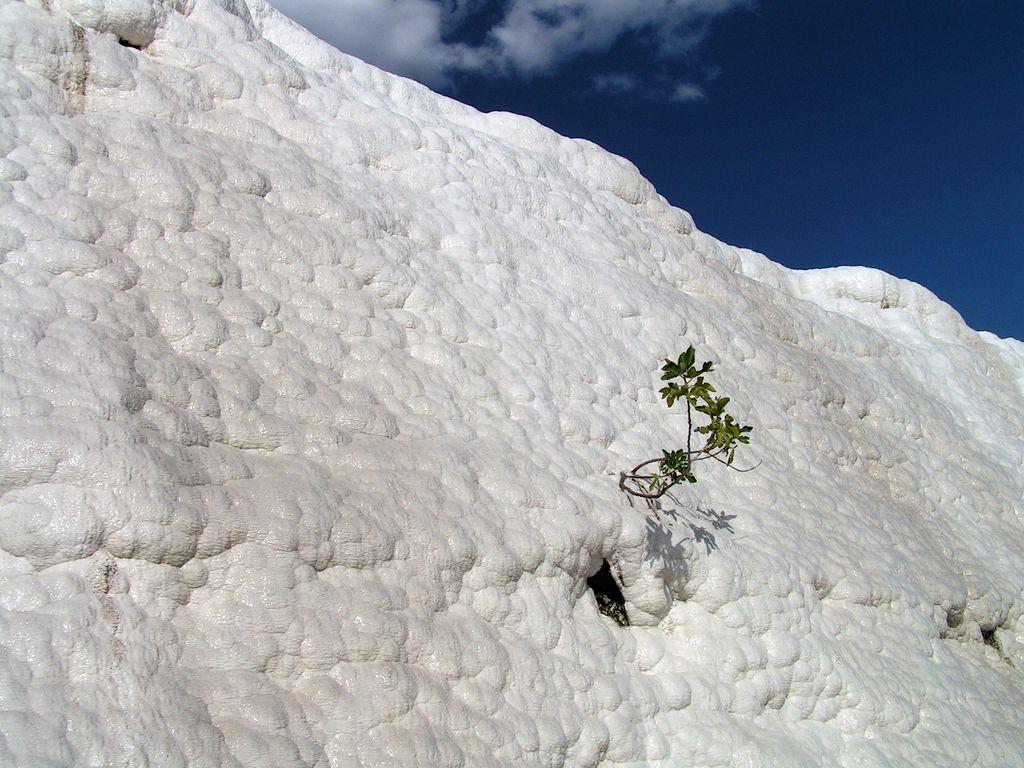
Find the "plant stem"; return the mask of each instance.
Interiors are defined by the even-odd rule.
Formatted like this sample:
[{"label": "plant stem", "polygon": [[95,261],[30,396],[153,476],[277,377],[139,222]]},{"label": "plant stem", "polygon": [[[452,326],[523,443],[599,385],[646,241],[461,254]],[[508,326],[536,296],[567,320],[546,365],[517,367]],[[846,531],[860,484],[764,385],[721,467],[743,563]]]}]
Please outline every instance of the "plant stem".
[{"label": "plant stem", "polygon": [[[687,452],[688,456],[692,456],[692,449],[691,442],[693,429],[692,424],[691,403],[688,395],[686,399],[687,411],[687,423],[688,427],[687,432]],[[689,380],[686,381],[687,385],[689,385]]]}]

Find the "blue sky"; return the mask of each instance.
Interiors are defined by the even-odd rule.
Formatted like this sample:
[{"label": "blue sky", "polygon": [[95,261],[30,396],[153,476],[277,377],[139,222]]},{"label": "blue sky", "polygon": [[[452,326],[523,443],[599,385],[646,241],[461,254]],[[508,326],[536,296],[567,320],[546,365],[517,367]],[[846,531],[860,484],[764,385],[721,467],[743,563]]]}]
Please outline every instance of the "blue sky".
[{"label": "blue sky", "polygon": [[795,268],[856,264],[877,267],[924,285],[955,307],[972,327],[1024,340],[1024,21],[1024,1],[999,0],[437,0],[276,0],[275,5],[329,42],[378,66],[416,79],[484,111],[503,110],[529,115],[564,135],[587,138],[631,160],[673,204],[691,212],[701,230]]}]

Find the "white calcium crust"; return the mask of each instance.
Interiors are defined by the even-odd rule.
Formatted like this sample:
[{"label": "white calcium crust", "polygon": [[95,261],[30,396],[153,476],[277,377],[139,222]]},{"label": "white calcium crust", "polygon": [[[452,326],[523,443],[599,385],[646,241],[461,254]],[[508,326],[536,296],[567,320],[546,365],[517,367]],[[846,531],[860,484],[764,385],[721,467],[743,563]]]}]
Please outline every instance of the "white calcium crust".
[{"label": "white calcium crust", "polygon": [[[336,52],[259,1],[0,0],[0,764],[25,766],[454,767],[517,766],[1021,766],[1024,753],[1024,345],[969,330],[957,314],[920,286],[860,267],[797,273],[703,235],[626,161],[510,114],[483,114]],[[711,466],[655,519],[617,490],[618,472],[685,439],[685,416],[665,409],[657,394],[660,361],[692,344],[718,364],[714,379],[753,434],[747,475]],[[600,614],[586,580],[606,559],[621,584],[632,626],[623,629]]]}]

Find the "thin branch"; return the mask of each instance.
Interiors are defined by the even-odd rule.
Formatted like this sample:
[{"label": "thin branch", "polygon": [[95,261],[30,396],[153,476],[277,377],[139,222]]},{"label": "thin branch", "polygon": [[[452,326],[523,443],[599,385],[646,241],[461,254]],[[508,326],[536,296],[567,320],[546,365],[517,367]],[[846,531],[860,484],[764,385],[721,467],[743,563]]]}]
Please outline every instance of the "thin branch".
[{"label": "thin branch", "polygon": [[[692,419],[691,406],[689,397],[686,398],[687,408],[687,423],[688,427],[687,434],[687,452],[688,456],[693,455],[691,443],[693,430],[692,423]],[[687,385],[689,382],[687,379]]]},{"label": "thin branch", "polygon": [[713,458],[720,463],[737,472],[744,473],[752,471],[761,465],[762,460],[758,460],[756,464],[747,468],[740,468],[721,459],[716,456],[712,456],[709,458]]},{"label": "thin branch", "polygon": [[[636,489],[627,487],[626,482],[630,480],[637,481],[639,478],[621,472],[619,486],[621,490],[634,496],[650,500],[657,499],[664,495],[668,491],[671,486],[667,486],[656,492],[646,492]],[[646,476],[652,478],[656,476]]]},{"label": "thin branch", "polygon": [[653,458],[645,461],[633,468],[628,474],[630,475],[634,475],[643,467],[650,464],[659,462],[663,459],[659,458]]}]

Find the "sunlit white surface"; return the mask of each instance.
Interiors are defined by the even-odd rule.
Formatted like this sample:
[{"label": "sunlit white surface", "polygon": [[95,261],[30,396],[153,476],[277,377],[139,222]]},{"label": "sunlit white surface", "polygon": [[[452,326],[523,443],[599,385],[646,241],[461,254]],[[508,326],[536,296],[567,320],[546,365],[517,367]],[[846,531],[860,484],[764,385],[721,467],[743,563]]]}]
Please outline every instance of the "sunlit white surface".
[{"label": "sunlit white surface", "polygon": [[[0,763],[23,766],[952,766],[1021,766],[1024,752],[1024,345],[969,330],[955,312],[921,287],[862,267],[797,273],[702,234],[625,161],[513,115],[480,113],[333,51],[259,1],[59,0],[30,4],[0,0]],[[618,472],[685,439],[685,415],[667,411],[657,395],[659,362],[693,343],[753,436],[747,475],[711,465],[655,518],[617,491]],[[623,629],[600,614],[585,581],[607,559],[621,584],[632,626]]]}]

